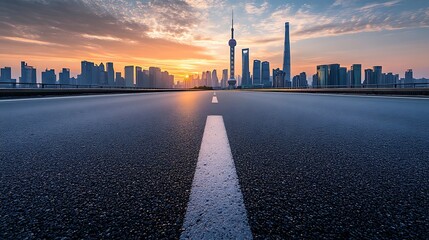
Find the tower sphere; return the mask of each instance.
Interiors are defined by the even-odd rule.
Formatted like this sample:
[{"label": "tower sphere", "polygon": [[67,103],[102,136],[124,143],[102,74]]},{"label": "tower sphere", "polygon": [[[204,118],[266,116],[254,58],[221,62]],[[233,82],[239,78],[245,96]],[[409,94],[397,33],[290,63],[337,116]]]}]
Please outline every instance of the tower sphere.
[{"label": "tower sphere", "polygon": [[235,39],[230,39],[229,41],[229,45],[230,47],[234,47],[238,44],[237,43]]}]

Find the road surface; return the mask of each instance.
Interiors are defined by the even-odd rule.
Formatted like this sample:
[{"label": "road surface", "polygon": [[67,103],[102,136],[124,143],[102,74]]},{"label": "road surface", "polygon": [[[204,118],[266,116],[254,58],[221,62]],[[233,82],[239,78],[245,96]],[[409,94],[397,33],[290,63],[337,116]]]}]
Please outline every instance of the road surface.
[{"label": "road surface", "polygon": [[[232,236],[245,238],[330,239],[336,238],[367,239],[429,239],[429,99],[304,94],[219,91],[215,93],[209,92],[154,93],[6,100],[0,100],[0,239],[105,238],[180,238]],[[232,232],[222,233],[229,225],[221,226],[224,230],[207,228],[210,221],[228,222],[235,217],[239,228],[232,227]],[[191,235],[199,231],[214,232],[222,235]],[[202,219],[194,219],[198,210],[204,212]],[[220,199],[211,202],[213,196]]]}]

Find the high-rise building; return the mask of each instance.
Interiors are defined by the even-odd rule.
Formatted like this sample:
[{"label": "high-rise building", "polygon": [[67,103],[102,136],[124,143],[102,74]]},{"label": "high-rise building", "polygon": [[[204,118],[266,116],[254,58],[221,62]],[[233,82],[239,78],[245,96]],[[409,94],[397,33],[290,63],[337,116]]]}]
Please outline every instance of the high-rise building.
[{"label": "high-rise building", "polygon": [[340,67],[339,72],[339,87],[343,88],[347,87],[347,68],[345,67]]},{"label": "high-rise building", "polygon": [[388,88],[395,88],[396,84],[397,84],[395,75],[391,72],[390,72],[386,74],[385,79],[385,85],[386,83],[385,87]]},{"label": "high-rise building", "polygon": [[331,87],[337,87],[339,86],[340,74],[340,64],[330,64],[328,67],[328,86]]},{"label": "high-rise building", "polygon": [[206,81],[205,86],[212,87],[212,76],[210,71],[206,71],[205,77],[206,75]]},{"label": "high-rise building", "polygon": [[[53,69],[49,69],[51,70],[46,69],[43,73],[42,71],[42,84],[45,84],[52,85],[56,84],[56,77],[55,70]],[[44,87],[48,87],[50,86],[46,86]]]},{"label": "high-rise building", "polygon": [[137,66],[136,66],[135,70],[136,86],[138,87],[142,87],[144,86],[144,82],[143,71],[141,67]]},{"label": "high-rise building", "polygon": [[150,88],[159,88],[160,83],[161,79],[160,77],[161,75],[161,69],[157,67],[150,67],[149,70],[149,80]]},{"label": "high-rise building", "polygon": [[235,47],[237,44],[236,40],[234,38],[234,31],[233,22],[234,24],[233,17],[233,11],[232,14],[232,22],[231,35],[231,39],[229,40],[230,54],[230,77],[228,81],[228,88],[230,89],[234,89],[237,83],[237,82],[235,79]]},{"label": "high-rise building", "polygon": [[212,72],[212,78],[211,76],[212,82],[212,87],[218,87],[219,85],[219,80],[217,75],[217,71],[215,68]]},{"label": "high-rise building", "polygon": [[143,70],[143,87],[146,88],[150,88],[149,70]]},{"label": "high-rise building", "polygon": [[19,86],[24,87],[29,87],[33,88],[34,87],[38,87],[36,86],[37,80],[37,76],[36,78],[37,73],[35,68],[31,66],[28,66],[23,60],[21,63],[21,74],[20,83],[29,83],[27,84],[22,84]]},{"label": "high-rise building", "polygon": [[292,87],[295,88],[306,88],[308,87],[308,83],[306,74],[307,73],[303,72],[298,75],[294,76],[292,80]]},{"label": "high-rise building", "polygon": [[320,85],[318,79],[318,74],[314,74],[312,77],[312,87],[315,88],[320,88]]},{"label": "high-rise building", "polygon": [[[384,83],[383,84],[382,73],[383,75],[382,70],[382,66],[375,66],[373,67],[373,71],[374,83],[377,85],[383,85]],[[373,87],[377,87],[379,86],[375,86]]]},{"label": "high-rise building", "polygon": [[116,76],[115,81],[116,86],[120,87],[124,87],[126,86],[125,81],[126,80],[122,77],[121,72],[116,72]]},{"label": "high-rise building", "polygon": [[362,65],[360,64],[353,64],[351,67],[351,87],[354,88],[360,88],[362,83]]},{"label": "high-rise building", "polygon": [[0,82],[10,82],[11,78],[11,68],[9,67],[3,67],[5,68],[1,68],[0,73]]},{"label": "high-rise building", "polygon": [[365,81],[364,79],[365,85],[367,88],[374,87],[375,83],[374,75],[374,71],[371,69],[365,69]]},{"label": "high-rise building", "polygon": [[412,69],[408,69],[405,73],[405,86],[403,87],[413,87],[414,79],[413,75],[413,71]]},{"label": "high-rise building", "polygon": [[107,81],[109,86],[114,86],[115,84],[115,78],[114,74],[115,76],[114,66],[112,62],[108,62],[107,65],[107,77],[108,81]]},{"label": "high-rise building", "polygon": [[92,74],[92,81],[91,85],[98,85],[99,83],[100,70],[99,66],[95,64],[93,67]]},{"label": "high-rise building", "polygon": [[207,86],[207,82],[206,73],[207,72],[203,71],[201,77],[201,81],[200,86]]},{"label": "high-rise building", "polygon": [[261,61],[259,60],[254,60],[253,63],[253,84],[254,86],[258,86],[262,85],[261,76]]},{"label": "high-rise building", "polygon": [[285,72],[277,68],[278,69],[273,69],[273,88],[285,88]]},{"label": "high-rise building", "polygon": [[[5,67],[0,69],[0,79],[1,85],[0,83],[0,88],[15,88],[16,86],[16,79],[12,79],[11,67]],[[11,84],[6,84],[9,83]]]},{"label": "high-rise building", "polygon": [[81,73],[80,78],[78,84],[81,85],[92,85],[93,83],[93,72],[95,67],[93,62],[83,61],[81,63]]},{"label": "high-rise building", "polygon": [[100,63],[99,67],[98,68],[98,84],[102,86],[107,86],[108,84],[108,74],[106,70],[105,72],[105,67],[103,63]]},{"label": "high-rise building", "polygon": [[59,84],[71,84],[70,77],[70,69],[66,68],[64,68],[63,67],[62,72],[59,73]]},{"label": "high-rise building", "polygon": [[223,69],[222,73],[221,88],[223,89],[227,87],[228,75],[228,69]]},{"label": "high-rise building", "polygon": [[283,67],[283,71],[285,74],[285,79],[286,81],[290,81],[291,79],[291,62],[290,43],[289,22],[286,22],[285,25],[285,31],[284,48]]},{"label": "high-rise building", "polygon": [[301,72],[303,73],[300,73],[299,78],[299,87],[302,88],[307,88],[308,86],[307,76],[305,72]]},{"label": "high-rise building", "polygon": [[250,53],[249,48],[244,48],[246,49],[242,49],[242,84],[241,84],[243,88],[248,88],[252,86],[250,76],[249,63]]},{"label": "high-rise building", "polygon": [[134,87],[134,66],[126,66],[125,69],[125,86],[128,87]]},{"label": "high-rise building", "polygon": [[320,65],[318,66],[317,67],[317,74],[318,86],[322,88],[325,88],[329,86],[328,82],[329,76],[329,69],[328,65]]},{"label": "high-rise building", "polygon": [[261,77],[262,83],[265,88],[268,88],[272,86],[270,80],[270,65],[268,61],[263,61],[261,65],[262,65],[262,70]]}]

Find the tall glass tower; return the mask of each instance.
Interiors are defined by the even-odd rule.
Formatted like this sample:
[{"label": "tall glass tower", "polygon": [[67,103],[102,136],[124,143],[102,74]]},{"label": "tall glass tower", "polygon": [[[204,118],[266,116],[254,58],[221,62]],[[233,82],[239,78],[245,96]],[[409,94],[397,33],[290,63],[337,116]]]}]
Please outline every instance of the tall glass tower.
[{"label": "tall glass tower", "polygon": [[235,47],[237,44],[236,40],[234,39],[233,16],[233,11],[232,14],[232,22],[231,35],[231,39],[229,40],[230,54],[230,77],[228,81],[228,88],[230,89],[234,89],[236,85],[237,82],[234,75],[235,75],[234,69],[235,67]]},{"label": "tall glass tower", "polygon": [[242,49],[242,82],[241,86],[244,88],[248,88],[251,87],[252,83],[251,84],[249,65],[249,61],[250,55],[249,57],[250,51],[249,53],[249,48],[244,48],[246,49]]},{"label": "tall glass tower", "polygon": [[291,79],[291,60],[290,45],[289,22],[286,22],[285,25],[285,30],[284,49],[283,70],[285,73],[285,81],[290,81]]}]

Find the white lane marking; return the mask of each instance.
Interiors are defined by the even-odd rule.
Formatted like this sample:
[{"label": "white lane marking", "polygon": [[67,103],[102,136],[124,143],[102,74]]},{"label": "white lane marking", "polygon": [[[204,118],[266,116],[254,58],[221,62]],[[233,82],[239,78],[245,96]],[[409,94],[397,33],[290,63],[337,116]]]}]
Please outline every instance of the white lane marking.
[{"label": "white lane marking", "polygon": [[213,92],[213,95],[216,96],[216,92]]},{"label": "white lane marking", "polygon": [[0,99],[0,103],[3,102],[13,102],[26,101],[45,100],[54,100],[63,99],[82,98],[87,98],[104,97],[123,96],[127,96],[134,95],[138,96],[139,95],[153,93],[168,93],[166,92],[146,92],[144,93],[130,93],[124,94],[120,93],[114,94],[96,94],[92,95],[74,96],[69,96],[57,97],[53,96],[45,97],[23,98],[15,99]]},{"label": "white lane marking", "polygon": [[180,239],[252,239],[252,234],[248,223],[246,210],[240,189],[237,175],[228,139],[222,116],[208,116],[204,132],[197,165],[193,181],[191,193],[183,226],[183,230]]},{"label": "white lane marking", "polygon": [[213,96],[212,101],[213,104],[218,104],[218,101],[217,96]]}]

